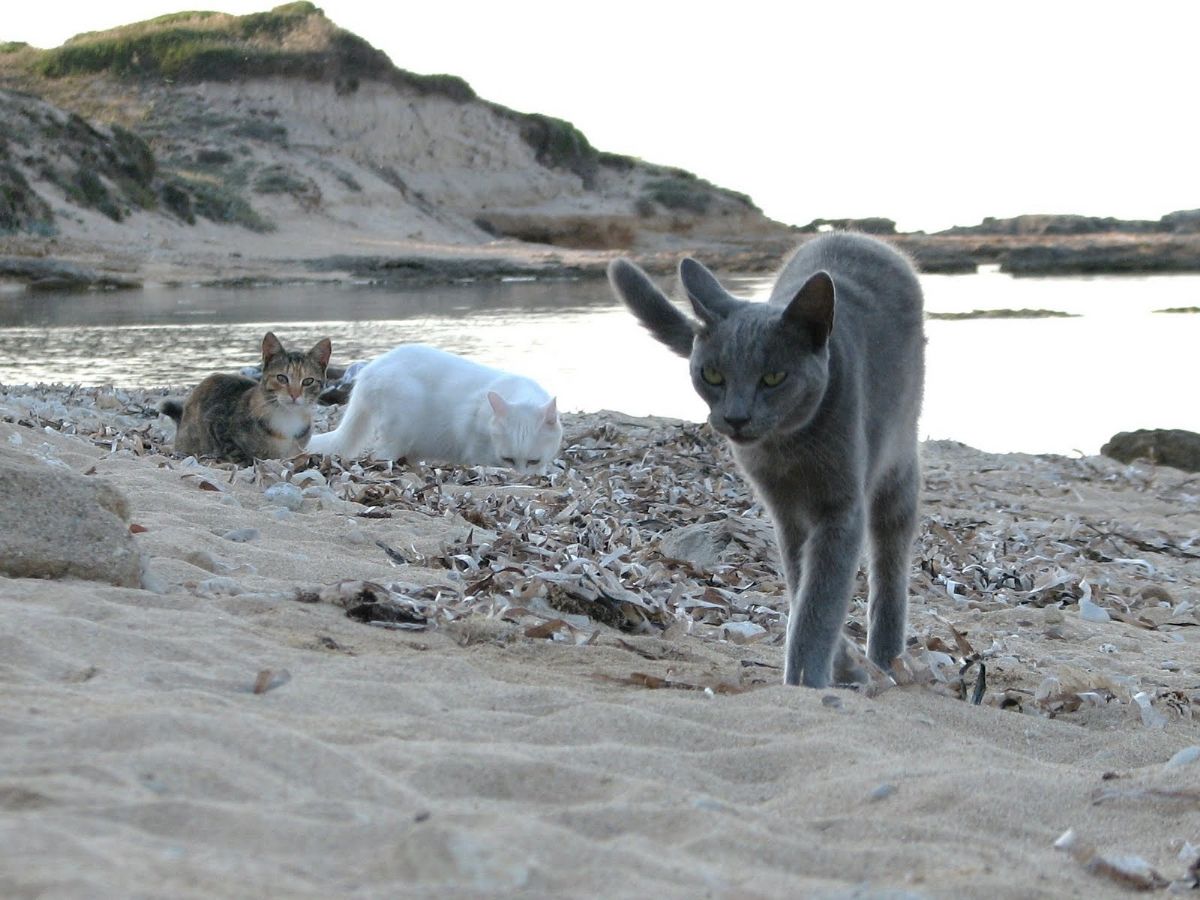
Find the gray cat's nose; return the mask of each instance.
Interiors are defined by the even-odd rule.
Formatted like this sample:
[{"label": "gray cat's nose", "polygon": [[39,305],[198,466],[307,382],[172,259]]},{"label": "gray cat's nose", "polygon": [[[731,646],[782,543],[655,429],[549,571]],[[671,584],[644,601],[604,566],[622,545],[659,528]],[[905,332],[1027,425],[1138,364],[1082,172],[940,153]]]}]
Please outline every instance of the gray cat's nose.
[{"label": "gray cat's nose", "polygon": [[726,416],[725,420],[729,427],[735,432],[741,431],[750,421],[750,416]]}]

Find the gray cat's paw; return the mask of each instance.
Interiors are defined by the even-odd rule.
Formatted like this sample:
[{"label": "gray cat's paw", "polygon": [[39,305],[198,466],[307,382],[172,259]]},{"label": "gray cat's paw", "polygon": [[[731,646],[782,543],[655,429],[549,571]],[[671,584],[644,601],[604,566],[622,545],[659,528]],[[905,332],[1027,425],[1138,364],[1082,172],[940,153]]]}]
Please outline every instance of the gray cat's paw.
[{"label": "gray cat's paw", "polygon": [[867,685],[871,683],[870,672],[870,664],[861,648],[848,639],[842,641],[835,656],[833,668],[833,683],[838,686],[850,687]]}]

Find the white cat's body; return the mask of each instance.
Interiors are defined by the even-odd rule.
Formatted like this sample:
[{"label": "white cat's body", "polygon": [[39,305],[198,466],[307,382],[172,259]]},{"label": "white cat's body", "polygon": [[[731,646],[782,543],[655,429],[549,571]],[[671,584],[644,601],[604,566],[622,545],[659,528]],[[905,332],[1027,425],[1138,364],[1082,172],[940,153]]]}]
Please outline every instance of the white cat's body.
[{"label": "white cat's body", "polygon": [[337,430],[312,436],[307,446],[308,452],[354,458],[368,454],[377,458],[510,467],[521,472],[542,472],[553,462],[561,445],[562,429],[554,398],[532,379],[498,370],[426,345],[401,345],[368,363],[355,380],[346,412]]}]

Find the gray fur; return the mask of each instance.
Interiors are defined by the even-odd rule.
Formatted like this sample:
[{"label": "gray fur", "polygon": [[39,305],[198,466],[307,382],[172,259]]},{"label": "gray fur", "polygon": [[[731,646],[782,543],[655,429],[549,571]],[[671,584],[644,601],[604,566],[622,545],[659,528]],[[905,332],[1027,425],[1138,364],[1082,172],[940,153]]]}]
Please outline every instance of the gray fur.
[{"label": "gray fur", "polygon": [[[732,454],[773,517],[790,598],[784,682],[819,687],[857,677],[841,637],[864,542],[870,543],[868,658],[886,671],[904,648],[911,547],[916,528],[919,487],[917,429],[924,379],[923,303],[920,285],[908,260],[888,245],[862,235],[836,232],[803,244],[782,268],[767,304],[734,299],[700,263],[688,258],[680,264],[680,278],[699,323],[682,314],[633,264],[620,259],[608,267],[615,292],[659,341],[690,359],[693,385],[710,407],[709,423],[730,441]],[[782,374],[782,381],[772,388],[762,380]]]}]

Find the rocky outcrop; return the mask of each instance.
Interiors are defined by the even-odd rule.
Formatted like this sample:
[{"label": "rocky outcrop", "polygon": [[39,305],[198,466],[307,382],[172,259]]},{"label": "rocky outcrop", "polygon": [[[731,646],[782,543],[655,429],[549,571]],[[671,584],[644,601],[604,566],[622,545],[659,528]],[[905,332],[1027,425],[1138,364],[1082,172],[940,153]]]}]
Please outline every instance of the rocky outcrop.
[{"label": "rocky outcrop", "polygon": [[1057,244],[1034,245],[1012,248],[1003,255],[1000,270],[1015,275],[1052,275],[1148,273],[1175,273],[1200,271],[1200,243],[1193,241],[1158,241],[1154,242],[1113,242],[1079,245]]},{"label": "rocky outcrop", "polygon": [[1112,437],[1101,449],[1101,454],[1128,464],[1140,459],[1190,472],[1200,472],[1200,434],[1185,430],[1146,429],[1130,432],[1122,432]]},{"label": "rocky outcrop", "polygon": [[88,267],[66,261],[44,258],[0,257],[0,279],[9,279],[22,282],[29,288],[36,290],[126,289],[140,287],[141,283],[137,280],[100,272]]},{"label": "rocky outcrop", "polygon": [[[77,37],[52,50],[13,46],[0,56],[0,89],[0,120],[0,134],[13,134],[22,151],[9,153],[0,137],[0,199],[12,197],[9,209],[0,201],[0,232],[91,237],[136,213],[145,215],[131,230],[170,241],[181,227],[212,223],[251,230],[284,253],[295,254],[298,230],[376,245],[403,240],[470,245],[505,238],[578,249],[661,249],[664,241],[719,236],[723,243],[747,246],[764,235],[785,236],[788,229],[764,216],[748,198],[679,170],[597,150],[571,123],[543,115],[520,113],[482,99],[456,76],[420,76],[394,67],[382,52],[331,22],[310,2],[296,2],[259,14],[184,13]],[[71,206],[100,214],[90,219],[52,213]]]},{"label": "rocky outcrop", "polygon": [[947,236],[981,235],[1034,236],[1054,236],[1108,234],[1153,234],[1200,233],[1200,210],[1170,212],[1157,220],[1124,220],[1111,217],[1102,217],[1067,214],[1028,214],[1007,218],[986,217],[980,224],[972,226],[957,226],[938,233]]},{"label": "rocky outcrop", "polygon": [[141,584],[142,563],[129,528],[130,511],[124,496],[106,482],[43,463],[28,455],[0,447],[0,543],[0,572],[14,578],[71,578],[106,582],[120,586],[137,587]]}]

